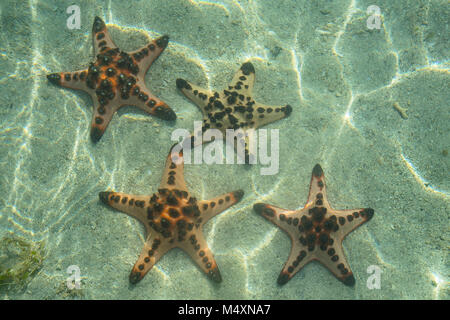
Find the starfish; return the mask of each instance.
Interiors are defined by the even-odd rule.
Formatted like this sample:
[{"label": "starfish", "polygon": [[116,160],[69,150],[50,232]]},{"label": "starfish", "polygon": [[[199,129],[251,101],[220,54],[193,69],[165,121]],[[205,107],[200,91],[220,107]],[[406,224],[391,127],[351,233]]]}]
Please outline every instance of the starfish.
[{"label": "starfish", "polygon": [[149,68],[167,46],[169,38],[165,35],[154,40],[144,47],[129,53],[122,51],[114,44],[102,19],[95,16],[92,31],[96,61],[90,64],[87,69],[71,72],[54,73],[47,75],[48,80],[53,84],[68,88],[86,91],[92,97],[94,104],[94,109],[91,128],[91,138],[95,143],[101,138],[115,112],[124,105],[133,105],[150,114],[166,120],[175,120],[176,116],[172,109],[165,103],[151,94],[145,84],[144,78]]},{"label": "starfish", "polygon": [[353,230],[373,217],[374,210],[370,208],[347,210],[334,210],[327,201],[324,175],[322,167],[318,164],[313,168],[308,199],[304,208],[295,211],[283,209],[266,204],[258,203],[254,205],[254,210],[289,234],[292,244],[290,255],[278,278],[278,284],[284,285],[300,270],[310,261],[317,260],[323,264],[341,281],[346,285],[353,286],[355,279],[343,252],[342,241]]},{"label": "starfish", "polygon": [[167,158],[164,172],[158,192],[149,196],[128,194],[113,192],[100,192],[99,197],[102,202],[137,219],[144,224],[147,236],[144,247],[128,278],[133,285],[139,282],[145,275],[169,249],[178,247],[187,252],[194,261],[213,281],[218,282],[222,280],[216,261],[203,236],[202,229],[205,223],[215,216],[241,200],[244,194],[242,190],[227,193],[210,200],[198,200],[188,192],[183,175],[183,151],[177,152],[171,150]]},{"label": "starfish", "polygon": [[[245,62],[234,76],[229,86],[222,91],[211,91],[203,89],[180,78],[176,80],[177,86],[185,96],[199,107],[203,115],[202,133],[208,129],[219,129],[224,137],[227,129],[242,130],[235,138],[239,144],[244,146],[245,158],[245,162],[248,163],[253,155],[249,150],[249,131],[260,127],[264,125],[289,116],[292,111],[291,105],[281,106],[268,106],[258,103],[252,98],[252,94],[255,78],[255,69],[251,62]],[[191,145],[199,145],[195,141],[194,136],[191,136]],[[212,140],[207,138],[202,140],[203,144]],[[202,135],[199,131],[196,135]]]}]

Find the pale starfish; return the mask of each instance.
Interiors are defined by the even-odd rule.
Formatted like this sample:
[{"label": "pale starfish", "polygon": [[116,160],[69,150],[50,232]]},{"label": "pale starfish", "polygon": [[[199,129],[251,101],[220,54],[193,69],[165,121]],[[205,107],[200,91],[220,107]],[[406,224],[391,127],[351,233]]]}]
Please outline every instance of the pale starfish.
[{"label": "pale starfish", "polygon": [[[255,69],[251,62],[245,62],[235,75],[229,86],[222,91],[210,91],[199,87],[182,79],[176,79],[177,86],[185,96],[199,107],[203,115],[202,133],[209,129],[217,129],[221,131],[224,137],[226,137],[226,129],[242,130],[241,134],[236,138],[239,144],[244,145],[245,159],[246,163],[248,163],[253,154],[249,152],[249,130],[258,128],[264,125],[289,116],[292,111],[291,105],[281,106],[269,106],[258,103],[251,97],[255,79]],[[195,146],[198,145],[192,135],[190,143]],[[202,143],[212,141],[204,138],[203,136]],[[199,132],[195,136],[203,134]]]},{"label": "pale starfish", "polygon": [[157,193],[150,195],[134,195],[112,192],[100,192],[99,197],[102,202],[137,219],[144,224],[147,236],[142,252],[131,272],[129,279],[134,284],[140,281],[145,275],[167,251],[177,247],[183,249],[212,280],[218,282],[222,280],[217,264],[203,236],[202,229],[205,223],[215,216],[241,200],[244,194],[242,190],[227,193],[210,200],[197,200],[187,190],[183,175],[183,155],[181,151],[173,158],[169,152],[160,186]]},{"label": "pale starfish", "polygon": [[327,201],[324,174],[319,164],[313,168],[308,199],[304,208],[295,211],[279,208],[268,204],[258,203],[254,205],[254,210],[288,233],[292,242],[290,255],[278,278],[278,282],[281,286],[286,283],[309,262],[317,260],[323,264],[340,280],[346,285],[353,287],[355,279],[343,252],[342,241],[349,233],[362,224],[370,220],[374,214],[374,210],[370,208],[346,210],[334,210]]},{"label": "pale starfish", "polygon": [[87,69],[71,72],[54,73],[46,76],[51,83],[68,88],[82,90],[90,94],[94,103],[94,109],[91,128],[91,137],[94,142],[98,141],[102,136],[114,114],[121,107],[127,105],[134,105],[146,112],[166,120],[176,120],[176,115],[164,102],[151,94],[145,84],[145,75],[152,64],[167,46],[169,38],[165,35],[153,41],[144,47],[129,53],[122,51],[114,44],[102,19],[95,17],[92,31],[96,61],[90,64]]}]

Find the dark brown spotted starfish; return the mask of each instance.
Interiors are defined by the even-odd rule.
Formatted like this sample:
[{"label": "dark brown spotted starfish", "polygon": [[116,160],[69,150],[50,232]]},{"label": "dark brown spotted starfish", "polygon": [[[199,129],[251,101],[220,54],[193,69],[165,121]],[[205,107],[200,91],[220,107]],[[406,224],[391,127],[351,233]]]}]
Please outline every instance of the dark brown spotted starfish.
[{"label": "dark brown spotted starfish", "polygon": [[317,260],[323,264],[341,281],[346,285],[353,286],[355,279],[343,252],[342,241],[349,233],[362,224],[370,220],[374,214],[374,210],[369,208],[348,210],[333,210],[327,201],[324,174],[321,167],[317,164],[313,169],[308,200],[304,208],[296,211],[283,209],[266,204],[258,203],[254,205],[254,210],[288,233],[292,242],[290,255],[278,278],[278,282],[281,286],[286,283],[310,261]]},{"label": "dark brown spotted starfish", "polygon": [[[222,91],[218,91],[212,92],[192,84],[183,79],[177,79],[176,83],[178,87],[184,95],[198,106],[202,112],[203,118],[202,133],[209,129],[219,129],[226,138],[226,129],[243,130],[235,138],[239,144],[244,146],[245,158],[245,162],[248,163],[253,155],[249,150],[249,130],[258,128],[264,125],[289,116],[292,111],[291,105],[281,106],[268,106],[258,103],[251,97],[255,79],[255,71],[254,66],[249,62],[244,63],[236,74],[228,87]],[[190,145],[199,145],[195,141],[194,136],[191,136]],[[211,140],[203,138],[203,143]],[[195,136],[202,135],[199,131]]]},{"label": "dark brown spotted starfish", "polygon": [[102,202],[135,218],[144,224],[147,236],[145,244],[141,254],[134,266],[129,277],[130,282],[134,284],[140,281],[145,275],[167,251],[177,247],[183,249],[211,279],[217,282],[221,282],[221,276],[216,262],[203,236],[202,227],[210,219],[241,200],[244,194],[242,190],[227,193],[210,200],[197,200],[187,190],[183,174],[183,168],[184,164],[182,151],[173,156],[171,151],[168,156],[162,180],[158,192],[150,196],[134,195],[112,192],[99,192],[99,197]]},{"label": "dark brown spotted starfish", "polygon": [[94,52],[97,59],[87,69],[71,72],[54,73],[46,76],[51,83],[64,87],[82,90],[90,94],[94,102],[94,109],[91,130],[91,137],[94,142],[98,141],[102,136],[113,116],[118,109],[126,105],[133,105],[153,115],[166,120],[176,120],[176,115],[164,102],[152,95],[146,86],[144,80],[147,70],[167,46],[169,38],[165,35],[153,41],[144,47],[129,53],[122,51],[114,44],[102,19],[96,16],[93,25],[93,31]]}]

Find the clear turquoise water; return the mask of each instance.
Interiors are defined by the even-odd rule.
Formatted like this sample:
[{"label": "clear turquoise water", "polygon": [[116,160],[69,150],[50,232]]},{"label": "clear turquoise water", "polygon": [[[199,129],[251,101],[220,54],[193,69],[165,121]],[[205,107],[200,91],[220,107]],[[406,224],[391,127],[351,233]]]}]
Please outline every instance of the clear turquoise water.
[{"label": "clear turquoise water", "polygon": [[[71,31],[65,26],[71,1],[2,1],[0,7],[0,237],[13,234],[31,241],[46,241],[47,255],[41,268],[22,290],[0,290],[2,299],[449,299],[449,155],[449,10],[448,1],[375,1],[381,12],[381,29],[368,30],[366,10],[374,1],[327,0],[321,1],[137,1],[79,1],[82,28]],[[176,90],[175,79],[180,77],[214,89],[222,89],[245,60],[250,60],[256,68],[255,99],[267,105],[289,104],[294,108],[291,117],[268,125],[267,129],[280,129],[280,172],[273,176],[260,176],[259,164],[249,169],[234,165],[186,165],[185,178],[192,193],[203,200],[235,189],[245,190],[244,200],[205,225],[205,236],[221,270],[223,281],[219,286],[210,282],[181,250],[171,250],[136,287],[129,284],[128,275],[143,245],[144,230],[139,222],[99,204],[98,192],[110,189],[137,194],[152,194],[158,187],[172,131],[177,128],[193,129],[193,121],[202,119],[199,109]],[[179,116],[174,126],[129,107],[119,110],[100,142],[94,146],[89,139],[92,104],[89,95],[48,85],[46,73],[81,69],[93,60],[91,29],[96,14],[105,20],[117,45],[127,52],[141,47],[151,38],[164,34],[171,36],[169,45],[147,74],[146,81],[153,93],[168,103]],[[310,263],[282,288],[275,281],[290,252],[289,236],[251,210],[256,201],[291,209],[301,208],[306,202],[311,170],[319,162],[325,171],[330,204],[337,209],[368,207],[375,208],[375,218],[350,234],[344,242],[344,250],[357,280],[354,288],[345,287],[319,263]],[[83,294],[71,296],[64,284],[70,265],[80,266]],[[380,290],[367,288],[368,267],[375,264],[382,271]],[[396,103],[407,111],[404,119],[392,105]]]}]

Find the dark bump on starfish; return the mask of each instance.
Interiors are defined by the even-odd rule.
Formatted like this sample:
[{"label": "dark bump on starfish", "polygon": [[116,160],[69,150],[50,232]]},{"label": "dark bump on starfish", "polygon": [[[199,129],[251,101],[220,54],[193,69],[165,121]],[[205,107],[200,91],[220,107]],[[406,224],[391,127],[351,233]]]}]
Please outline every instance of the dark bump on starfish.
[{"label": "dark bump on starfish", "polygon": [[244,75],[249,75],[251,73],[255,73],[255,71],[254,67],[251,62],[248,62],[244,63],[241,67],[241,69]]},{"label": "dark bump on starfish", "polygon": [[327,244],[329,239],[328,235],[325,233],[321,233],[319,236],[319,242],[322,244]]},{"label": "dark bump on starfish", "polygon": [[129,279],[130,283],[133,284],[137,284],[141,279],[141,273],[133,270],[130,274]]},{"label": "dark bump on starfish", "polygon": [[169,212],[170,217],[174,218],[178,218],[180,214],[179,214],[178,210],[174,209],[175,208],[171,208],[170,207]]},{"label": "dark bump on starfish", "polygon": [[93,32],[97,33],[101,31],[105,28],[105,24],[102,19],[97,16],[96,16],[94,20],[93,27]]},{"label": "dark bump on starfish", "polygon": [[355,279],[353,275],[354,274],[349,274],[348,276],[342,279],[342,282],[347,286],[353,287],[355,284]]},{"label": "dark bump on starfish", "polygon": [[326,208],[323,208],[315,207],[311,209],[312,211],[312,216],[313,220],[318,222],[322,221],[323,218],[326,213]]},{"label": "dark bump on starfish", "polygon": [[104,106],[100,106],[97,110],[100,115],[106,114],[105,113],[106,111]]},{"label": "dark bump on starfish", "polygon": [[227,100],[228,104],[232,105],[232,104],[236,103],[236,97],[232,96],[228,96]]},{"label": "dark bump on starfish", "polygon": [[283,273],[283,271],[279,276],[277,282],[279,285],[283,285],[287,283],[289,279],[289,275],[287,273]]},{"label": "dark bump on starfish", "polygon": [[185,206],[187,207],[183,207],[181,210],[183,213],[183,215],[188,216],[190,216],[191,215],[193,211],[191,206]]},{"label": "dark bump on starfish", "polygon": [[374,210],[370,208],[365,208],[361,213],[361,215],[365,217],[366,221],[367,221],[371,220],[374,214]]},{"label": "dark bump on starfish", "polygon": [[320,165],[318,164],[316,164],[313,169],[312,173],[315,177],[319,178],[323,175],[323,171]]},{"label": "dark bump on starfish", "polygon": [[237,203],[239,201],[243,198],[244,194],[244,191],[242,190],[236,190],[238,191],[234,191],[233,194],[234,197]]},{"label": "dark bump on starfish", "polygon": [[99,194],[99,198],[103,203],[108,205],[109,203],[108,199],[110,194],[112,193],[110,192],[100,192]]},{"label": "dark bump on starfish", "polygon": [[[155,211],[159,213],[161,213],[164,208],[164,205],[160,203],[156,203],[154,206]],[[131,200],[130,201],[131,203]]]},{"label": "dark bump on starfish", "polygon": [[156,45],[157,43],[158,47],[162,48],[166,48],[168,44],[169,40],[169,36],[165,35],[164,35],[156,40]]},{"label": "dark bump on starfish", "polygon": [[170,194],[169,194],[166,199],[167,203],[170,205],[176,206],[178,205],[178,201],[174,195]]},{"label": "dark bump on starfish", "polygon": [[112,68],[108,68],[106,71],[107,76],[111,77],[115,75],[116,71],[116,70]]},{"label": "dark bump on starfish", "polygon": [[309,246],[310,244],[311,246],[314,245],[314,244],[316,240],[316,235],[314,233],[310,233],[309,235],[308,233],[306,240]]},{"label": "dark bump on starfish", "polygon": [[[193,209],[194,211],[194,217],[197,217],[201,215],[199,214],[201,214],[199,209],[197,205],[194,205]],[[201,222],[202,220],[203,219],[199,219],[198,222]]]},{"label": "dark bump on starfish", "polygon": [[192,90],[192,88],[190,84],[185,80],[180,78],[179,77],[176,81],[177,88],[181,90],[184,89],[188,90]]},{"label": "dark bump on starfish", "polygon": [[216,267],[215,269],[211,270],[208,272],[208,276],[209,278],[217,283],[218,283],[222,282],[222,278],[218,268]]},{"label": "dark bump on starfish", "polygon": [[266,215],[272,217],[274,216],[274,213],[272,209],[266,207],[266,204],[262,203],[257,203],[255,204],[254,204],[253,208],[256,213],[262,215]]},{"label": "dark bump on starfish", "polygon": [[286,105],[284,109],[285,116],[288,117],[292,112],[292,107],[290,105]]},{"label": "dark bump on starfish", "polygon": [[61,78],[60,74],[56,73],[51,74],[47,75],[47,78],[52,84],[59,85],[61,84]]},{"label": "dark bump on starfish", "polygon": [[176,120],[177,117],[174,111],[168,107],[164,107],[158,106],[155,110],[154,115],[159,118],[164,119],[162,120],[172,121]]}]

